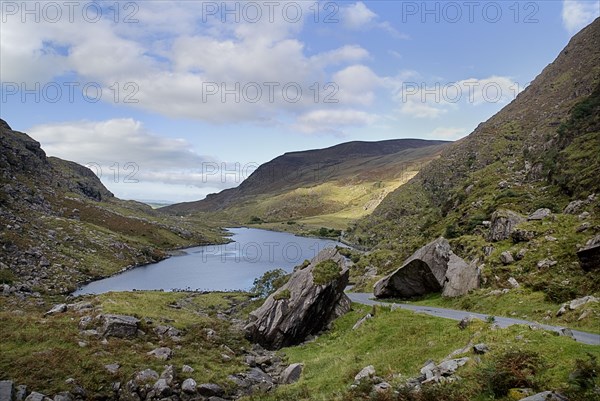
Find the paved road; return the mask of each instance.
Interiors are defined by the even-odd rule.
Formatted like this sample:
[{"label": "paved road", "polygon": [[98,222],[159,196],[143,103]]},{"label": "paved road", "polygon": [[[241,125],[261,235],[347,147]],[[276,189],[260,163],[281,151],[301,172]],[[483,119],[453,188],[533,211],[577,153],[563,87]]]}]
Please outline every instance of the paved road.
[{"label": "paved road", "polygon": [[[488,315],[484,314],[435,307],[398,303],[381,302],[373,299],[374,297],[372,293],[353,293],[349,292],[347,294],[353,302],[368,305],[380,305],[387,306],[396,305],[401,308],[414,311],[420,313],[425,313],[430,315],[459,321],[468,316],[474,316],[485,321]],[[571,330],[575,339],[580,342],[592,345],[600,345],[600,335],[573,330]],[[495,322],[501,327],[505,327],[516,324],[537,324],[539,323],[524,320],[494,316]],[[561,333],[562,327],[540,324],[538,325],[544,329]]]}]

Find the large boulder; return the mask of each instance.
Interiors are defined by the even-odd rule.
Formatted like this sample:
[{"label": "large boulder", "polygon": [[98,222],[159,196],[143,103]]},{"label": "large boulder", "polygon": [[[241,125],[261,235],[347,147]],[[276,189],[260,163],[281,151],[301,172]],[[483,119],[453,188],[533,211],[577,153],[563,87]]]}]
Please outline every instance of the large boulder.
[{"label": "large boulder", "polygon": [[307,337],[323,330],[334,319],[349,311],[351,302],[344,292],[349,280],[349,271],[346,265],[346,259],[334,248],[326,248],[315,257],[308,266],[296,269],[287,283],[275,293],[270,295],[261,307],[250,313],[250,320],[245,329],[248,338],[269,349],[278,349],[285,346],[295,345],[304,341]]},{"label": "large boulder", "polygon": [[492,214],[490,231],[488,240],[495,242],[504,240],[509,238],[517,225],[525,221],[525,218],[515,212],[508,210],[497,210]]},{"label": "large boulder", "polygon": [[112,315],[108,314],[103,316],[103,320],[102,335],[105,337],[111,337],[128,338],[136,336],[138,329],[139,319],[131,316],[121,315]]},{"label": "large boulder", "polygon": [[578,251],[577,255],[579,259],[581,268],[585,271],[595,270],[600,268],[600,235],[598,235],[588,241],[585,247]]},{"label": "large boulder", "polygon": [[394,297],[408,298],[423,295],[434,292],[441,292],[445,296],[452,297],[466,294],[470,290],[479,287],[479,270],[474,264],[470,265],[453,253],[448,242],[445,238],[441,237],[420,249],[404,262],[402,266],[376,283],[374,287],[374,295],[379,298]]}]

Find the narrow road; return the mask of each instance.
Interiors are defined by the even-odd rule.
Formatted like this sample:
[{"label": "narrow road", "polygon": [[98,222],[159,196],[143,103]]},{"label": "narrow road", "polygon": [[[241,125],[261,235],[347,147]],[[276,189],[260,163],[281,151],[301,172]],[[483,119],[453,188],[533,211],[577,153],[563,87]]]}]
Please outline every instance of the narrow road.
[{"label": "narrow road", "polygon": [[[455,310],[435,307],[398,303],[383,302],[371,299],[375,296],[371,293],[354,293],[348,292],[347,294],[352,301],[358,303],[366,305],[375,305],[390,306],[395,305],[403,309],[411,310],[418,313],[425,313],[430,315],[459,321],[468,316],[473,316],[485,321],[489,315],[465,311]],[[496,322],[501,328],[516,324],[524,324],[526,325],[535,324],[546,330],[554,331],[560,333],[564,327],[553,326],[541,324],[535,322],[518,319],[494,316]],[[586,344],[593,345],[600,345],[600,335],[575,330],[571,330],[576,341]]]}]

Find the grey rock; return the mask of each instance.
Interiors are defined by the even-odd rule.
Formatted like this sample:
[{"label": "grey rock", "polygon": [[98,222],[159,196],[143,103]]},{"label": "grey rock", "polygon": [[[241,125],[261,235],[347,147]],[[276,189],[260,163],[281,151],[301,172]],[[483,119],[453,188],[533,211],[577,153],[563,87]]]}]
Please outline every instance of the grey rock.
[{"label": "grey rock", "polygon": [[25,401],[50,401],[52,400],[43,394],[36,392],[32,392],[32,393],[28,395],[25,399]]},{"label": "grey rock", "polygon": [[463,358],[454,359],[441,362],[437,367],[439,370],[440,374],[444,376],[448,376],[454,374],[458,368],[466,364],[471,358],[465,357]]},{"label": "grey rock", "polygon": [[600,301],[600,299],[597,298],[593,296],[587,296],[579,298],[570,301],[568,304],[570,310],[575,310],[589,303],[595,303]]},{"label": "grey rock", "polygon": [[418,250],[402,264],[402,266],[389,275],[378,281],[374,287],[374,295],[379,298],[390,297],[400,297],[407,298],[441,291],[443,296],[451,297],[465,295],[469,290],[479,287],[480,272],[474,263],[470,265],[451,251],[448,241],[441,237],[426,245]]},{"label": "grey rock", "polygon": [[145,383],[151,381],[155,381],[159,379],[159,374],[155,371],[150,369],[146,369],[137,373],[136,374],[133,380],[135,383],[140,384]]},{"label": "grey rock", "polygon": [[109,373],[113,374],[117,374],[120,368],[120,365],[117,363],[112,363],[114,364],[109,364],[104,366],[104,367]]},{"label": "grey rock", "polygon": [[484,354],[488,352],[489,350],[488,346],[487,345],[483,343],[480,343],[475,345],[474,344],[473,349],[474,353],[479,354]]},{"label": "grey rock", "polygon": [[208,401],[228,401],[220,397],[212,396],[214,397],[210,397],[209,396]]},{"label": "grey rock", "polygon": [[128,338],[135,337],[138,331],[139,319],[131,316],[119,315],[103,315],[102,320],[103,320],[102,335],[105,337],[111,337]]},{"label": "grey rock", "polygon": [[167,365],[163,371],[160,376],[161,379],[165,379],[166,380],[168,385],[171,386],[175,383],[176,377],[176,373],[174,367],[171,365]]},{"label": "grey rock", "polygon": [[352,328],[352,330],[356,330],[357,329],[361,326],[368,320],[372,318],[373,316],[369,313],[357,321]]},{"label": "grey rock", "polygon": [[505,265],[506,265],[510,264],[514,262],[514,259],[510,251],[505,251],[501,253],[500,258],[501,262]]},{"label": "grey rock", "polygon": [[514,288],[519,288],[520,286],[520,285],[517,280],[512,277],[511,276],[508,280],[508,283]]},{"label": "grey rock", "polygon": [[481,269],[476,264],[476,260],[469,264],[467,264],[463,259],[452,253],[448,262],[448,268],[446,273],[446,277],[442,292],[442,296],[447,297],[456,297],[465,295],[470,291],[474,289],[479,288],[481,280]]},{"label": "grey rock", "polygon": [[182,368],[182,372],[185,373],[193,373],[194,371],[194,370],[191,366],[187,365],[183,365]]},{"label": "grey rock", "polygon": [[546,208],[542,208],[537,210],[528,216],[527,219],[529,221],[538,220],[542,220],[552,215],[552,213],[550,209]]},{"label": "grey rock", "polygon": [[573,201],[572,201],[564,208],[563,213],[568,214],[577,214],[586,204],[586,202],[581,200],[575,200]]},{"label": "grey rock", "polygon": [[522,399],[519,401],[567,401],[568,399],[560,394],[550,391],[543,391],[545,392],[538,393],[534,395]]},{"label": "grey rock", "polygon": [[198,386],[197,387],[197,392],[201,395],[207,397],[216,396],[218,397],[223,396],[224,392],[223,388],[217,384],[211,383],[205,383]]},{"label": "grey rock", "polygon": [[181,386],[182,391],[186,393],[191,394],[195,393],[197,388],[197,384],[194,379],[189,378],[185,380],[184,380]]},{"label": "grey rock", "polygon": [[15,390],[14,401],[24,401],[28,393],[27,386],[25,385],[18,385]]},{"label": "grey rock", "polygon": [[54,396],[54,401],[72,401],[73,399],[72,395],[68,392],[62,392]]},{"label": "grey rock", "polygon": [[578,219],[580,220],[584,220],[590,217],[590,213],[586,211],[578,215]]},{"label": "grey rock", "polygon": [[522,260],[525,256],[527,252],[527,249],[525,248],[521,248],[517,253],[515,256],[515,259],[518,260]]},{"label": "grey rock", "polygon": [[182,335],[181,331],[171,326],[168,326],[160,325],[156,327],[155,326],[154,330],[159,336],[164,337],[164,336],[171,337],[178,337]]},{"label": "grey rock", "polygon": [[290,384],[296,382],[300,379],[303,369],[304,365],[300,363],[295,363],[288,366],[282,373],[280,382],[283,384]]},{"label": "grey rock", "polygon": [[578,251],[577,255],[579,259],[580,266],[584,271],[588,271],[595,270],[600,268],[600,233],[586,243],[585,247]]},{"label": "grey rock", "polygon": [[93,321],[94,320],[92,316],[82,316],[80,320],[78,326],[80,330],[85,330],[89,328]]},{"label": "grey rock", "polygon": [[527,230],[519,229],[515,229],[511,234],[512,241],[515,243],[528,242],[535,238],[535,233]]},{"label": "grey rock", "polygon": [[[349,270],[346,265],[346,259],[334,248],[326,248],[317,255],[306,268],[294,271],[289,280],[277,293],[270,295],[261,307],[250,313],[249,322],[245,328],[247,338],[269,349],[278,349],[282,347],[302,343],[308,336],[317,334],[324,329],[336,318],[350,310],[351,302],[344,292],[349,278]],[[327,260],[332,260],[337,263],[340,268],[340,275],[328,283],[318,285],[314,283],[312,272],[317,264]],[[276,295],[284,291],[289,292],[290,298],[276,299]]]},{"label": "grey rock", "polygon": [[569,337],[574,339],[574,336],[572,330],[568,328],[562,328],[559,332],[560,335],[562,336]]},{"label": "grey rock", "polygon": [[525,220],[521,215],[509,210],[498,210],[492,214],[490,232],[488,237],[490,241],[495,242],[507,239],[511,236],[517,225],[525,221]]},{"label": "grey rock", "polygon": [[389,383],[385,382],[381,382],[373,386],[373,390],[377,393],[384,393],[390,390],[391,389],[391,385]]},{"label": "grey rock", "polygon": [[153,389],[157,395],[161,398],[167,397],[171,394],[172,390],[170,386],[168,384],[166,379],[158,379],[155,383],[153,387]]},{"label": "grey rock", "polygon": [[364,379],[369,378],[375,376],[376,371],[375,370],[374,366],[370,365],[361,370],[355,377],[355,382],[359,382],[363,380]]},{"label": "grey rock", "polygon": [[173,353],[171,349],[167,347],[159,347],[147,353],[147,355],[153,356],[159,359],[163,360],[167,360],[171,359]]},{"label": "grey rock", "polygon": [[14,382],[7,380],[3,380],[1,381],[0,382],[0,401],[12,401],[15,394]]},{"label": "grey rock", "polygon": [[51,309],[45,313],[44,316],[48,316],[56,314],[63,313],[67,311],[67,305],[65,304],[59,304],[54,306]]}]

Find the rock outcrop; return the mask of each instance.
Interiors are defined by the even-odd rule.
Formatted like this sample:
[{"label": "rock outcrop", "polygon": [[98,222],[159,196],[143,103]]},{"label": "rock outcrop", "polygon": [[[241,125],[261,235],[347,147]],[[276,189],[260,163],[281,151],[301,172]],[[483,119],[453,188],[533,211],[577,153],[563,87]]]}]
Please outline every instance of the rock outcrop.
[{"label": "rock outcrop", "polygon": [[434,292],[441,292],[445,296],[452,297],[466,294],[470,290],[479,287],[479,269],[474,265],[470,265],[453,253],[448,242],[445,238],[441,237],[421,248],[405,261],[401,267],[375,284],[374,289],[375,296],[379,298],[392,297],[399,297],[406,298],[423,295]]},{"label": "rock outcrop", "polygon": [[518,224],[524,222],[525,220],[521,215],[509,210],[498,210],[492,214],[491,224],[489,236],[489,240],[494,242],[508,239]]},{"label": "rock outcrop", "polygon": [[600,235],[598,235],[588,241],[585,247],[578,251],[577,255],[579,259],[581,268],[585,271],[595,270],[600,268]]},{"label": "rock outcrop", "polygon": [[[275,293],[270,295],[262,306],[250,314],[250,322],[245,328],[246,336],[251,340],[269,349],[278,349],[285,346],[294,345],[302,342],[310,335],[314,335],[326,328],[331,321],[350,310],[350,299],[343,293],[349,278],[349,271],[346,265],[346,259],[334,248],[327,248],[320,252],[307,267],[297,269],[286,284]],[[325,261],[333,261],[338,267],[338,272],[329,277],[327,282],[316,284],[314,275],[321,276],[319,270]]]}]

